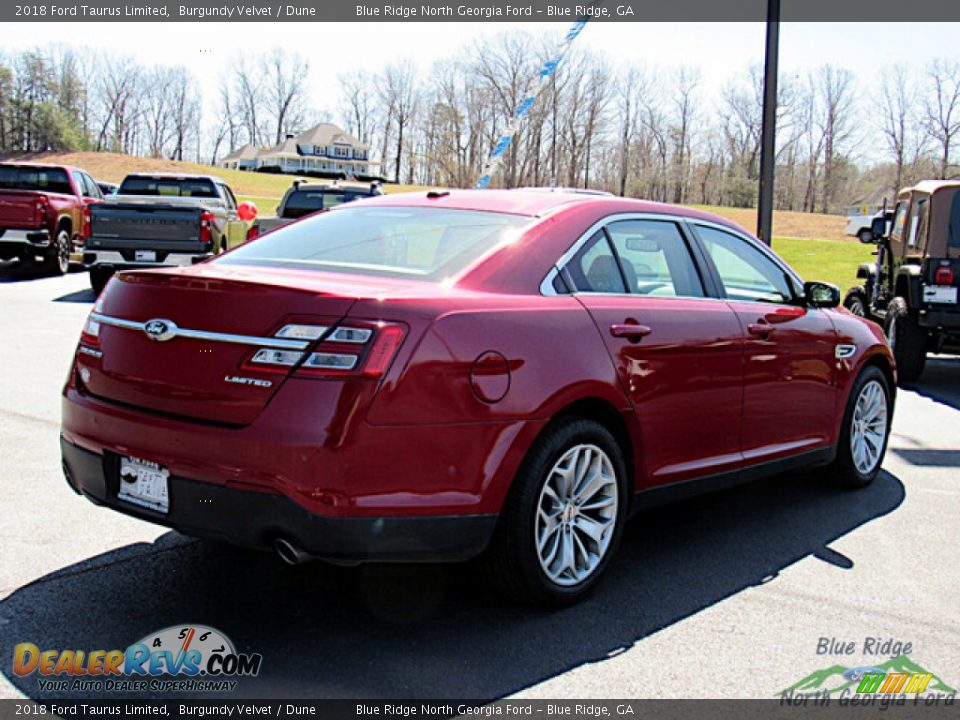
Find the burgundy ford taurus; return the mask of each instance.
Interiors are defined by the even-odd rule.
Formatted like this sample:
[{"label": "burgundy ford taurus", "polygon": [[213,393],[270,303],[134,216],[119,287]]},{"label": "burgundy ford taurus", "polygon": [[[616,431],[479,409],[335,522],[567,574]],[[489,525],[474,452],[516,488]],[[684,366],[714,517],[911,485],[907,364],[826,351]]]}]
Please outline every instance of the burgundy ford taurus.
[{"label": "burgundy ford taurus", "polygon": [[631,510],[796,467],[817,465],[844,487],[863,487],[876,476],[885,450],[894,403],[894,365],[879,328],[839,309],[836,287],[802,282],[786,264],[739,228],[720,217],[677,207],[577,192],[515,190],[431,192],[363,200],[303,220],[193,267],[121,273],[109,284],[86,323],[63,395],[62,454],[68,483],[95,503],[188,533],[276,551],[289,563],[316,557],[341,562],[467,559],[482,554],[491,574],[516,596],[543,603],[570,603],[591,588],[611,559]]}]

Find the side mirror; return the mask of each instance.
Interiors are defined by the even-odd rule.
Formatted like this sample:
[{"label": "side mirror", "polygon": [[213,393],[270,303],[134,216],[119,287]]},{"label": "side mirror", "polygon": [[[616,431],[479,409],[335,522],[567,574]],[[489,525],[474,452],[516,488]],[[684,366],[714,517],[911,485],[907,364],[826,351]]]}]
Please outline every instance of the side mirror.
[{"label": "side mirror", "polygon": [[804,295],[808,306],[815,308],[834,308],[839,307],[841,300],[840,291],[838,287],[829,283],[817,281],[809,281],[804,283]]},{"label": "side mirror", "polygon": [[883,217],[874,217],[872,220],[870,229],[874,242],[886,236],[886,230],[887,220]]}]

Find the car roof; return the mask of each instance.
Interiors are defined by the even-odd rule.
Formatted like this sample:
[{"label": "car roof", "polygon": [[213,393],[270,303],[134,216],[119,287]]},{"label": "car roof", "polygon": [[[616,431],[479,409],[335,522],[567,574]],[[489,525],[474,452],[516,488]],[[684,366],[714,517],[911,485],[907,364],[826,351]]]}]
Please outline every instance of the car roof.
[{"label": "car roof", "polygon": [[562,208],[584,204],[605,204],[610,206],[611,213],[629,212],[671,215],[706,220],[742,230],[739,226],[725,218],[711,213],[691,208],[645,200],[626,198],[604,193],[566,189],[538,188],[522,188],[506,190],[433,190],[392,194],[363,200],[364,205],[373,203],[390,206],[440,207],[521,215],[533,217],[542,217]]},{"label": "car roof", "polygon": [[911,187],[905,188],[901,192],[901,196],[911,192],[919,192],[927,194],[933,194],[938,191],[947,188],[955,188],[960,187],[960,180],[924,180]]}]

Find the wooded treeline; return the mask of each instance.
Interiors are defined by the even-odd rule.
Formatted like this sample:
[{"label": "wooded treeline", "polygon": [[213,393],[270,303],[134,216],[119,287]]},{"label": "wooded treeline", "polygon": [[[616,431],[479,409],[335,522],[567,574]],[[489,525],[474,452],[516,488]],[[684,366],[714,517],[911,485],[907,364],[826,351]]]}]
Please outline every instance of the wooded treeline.
[{"label": "wooded treeline", "polygon": [[[329,107],[318,110],[310,93],[310,62],[301,54],[279,50],[237,56],[230,78],[221,78],[217,97],[203,96],[197,79],[183,66],[143,67],[130,58],[106,57],[92,50],[58,48],[0,56],[0,152],[89,149],[210,162],[247,142],[266,147],[321,120],[333,119],[370,146],[384,177],[395,182],[470,187],[512,113],[533,86],[540,66],[552,54],[556,40],[523,33],[506,33],[468,46],[460,53],[420,72],[410,61],[392,61],[376,73],[355,71],[339,76],[339,98],[321,98]],[[707,88],[698,67],[619,64],[609,57],[574,48],[542,92],[493,182],[507,187],[552,184],[595,188],[662,201],[737,206],[755,205],[759,164],[762,82],[760,66],[746,68],[719,88]],[[776,206],[781,209],[833,213],[874,192],[888,194],[921,178],[958,177],[957,146],[960,142],[960,61],[942,58],[922,67],[882,66],[872,78],[856,78],[846,69],[828,63],[799,75],[783,73],[779,95]]]}]

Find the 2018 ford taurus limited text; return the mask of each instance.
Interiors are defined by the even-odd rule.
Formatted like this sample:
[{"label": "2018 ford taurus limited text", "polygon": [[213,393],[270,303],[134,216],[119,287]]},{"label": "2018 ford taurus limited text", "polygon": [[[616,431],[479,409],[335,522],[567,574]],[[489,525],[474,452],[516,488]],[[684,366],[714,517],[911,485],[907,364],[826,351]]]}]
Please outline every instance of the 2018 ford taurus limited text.
[{"label": "2018 ford taurus limited text", "polygon": [[703,212],[651,203],[570,192],[516,190],[431,192],[363,200],[310,217],[196,266],[120,273],[107,287],[86,323],[63,396],[62,452],[68,483],[96,503],[194,535],[276,550],[290,563],[313,557],[344,561],[462,560],[480,555],[493,576],[515,595],[542,603],[570,603],[592,587],[611,559],[631,510],[800,466],[817,466],[843,486],[860,487],[874,480],[885,451],[895,395],[893,359],[878,327],[839,309],[836,287],[801,280],[774,254],[730,222]]}]

